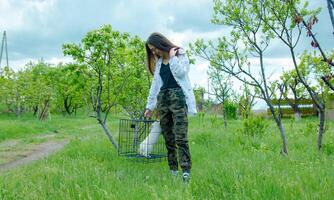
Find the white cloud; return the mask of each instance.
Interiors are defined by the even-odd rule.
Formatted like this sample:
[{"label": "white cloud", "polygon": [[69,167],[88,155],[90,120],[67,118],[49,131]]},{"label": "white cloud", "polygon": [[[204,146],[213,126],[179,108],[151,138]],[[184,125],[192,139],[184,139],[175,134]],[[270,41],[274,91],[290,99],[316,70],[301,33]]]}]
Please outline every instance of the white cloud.
[{"label": "white cloud", "polygon": [[9,0],[1,0],[0,3],[0,11],[1,15],[0,20],[0,29],[1,31],[6,30],[18,30],[22,28],[23,25],[24,27],[24,11],[23,13],[21,9],[15,9],[15,7],[11,4],[10,4]]},{"label": "white cloud", "polygon": [[167,37],[173,42],[177,45],[179,45],[185,47],[191,42],[195,42],[197,38],[198,39],[201,38],[205,40],[214,40],[223,35],[226,35],[228,32],[229,31],[227,27],[223,27],[216,30],[210,31],[200,32],[198,31],[194,31],[190,29],[180,32],[176,32],[172,30],[169,29],[165,30],[166,34]]},{"label": "white cloud", "polygon": [[[293,62],[291,57],[278,57],[276,58],[264,58],[263,63],[264,63],[265,73],[269,79],[270,77],[271,79],[272,80],[277,80],[282,73],[284,71],[288,71],[294,69],[294,67]],[[260,69],[260,62],[259,58],[249,58],[249,60],[251,68],[251,72],[258,74]],[[297,59],[297,63],[299,60],[300,59]]]},{"label": "white cloud", "polygon": [[44,14],[48,12],[54,5],[55,4],[55,0],[25,0],[27,1],[22,1],[24,2],[23,6],[27,6],[30,9],[34,9],[39,13]]},{"label": "white cloud", "polygon": [[209,63],[206,61],[197,61],[195,65],[191,65],[189,75],[191,82],[193,86],[200,86],[206,88],[207,88],[208,82],[208,78],[207,71]]},{"label": "white cloud", "polygon": [[[14,71],[18,71],[24,69],[27,63],[31,62],[36,63],[41,59],[31,58],[27,58],[25,59],[20,59],[12,61],[9,64]],[[69,57],[52,57],[48,59],[43,59],[46,63],[54,65],[57,65],[61,63],[66,64],[64,63],[69,63],[73,62],[73,59]]]},{"label": "white cloud", "polygon": [[[29,0],[21,1],[1,0],[0,5],[0,30],[17,31],[28,29],[32,29],[32,26],[37,24],[39,22],[45,22],[48,14],[54,5],[56,0]],[[47,26],[47,22],[43,24]]]},{"label": "white cloud", "polygon": [[70,57],[59,57],[61,58],[57,57],[52,57],[52,58],[47,60],[48,63],[55,65],[62,63],[65,64],[65,63],[69,63],[73,62],[73,59]]},{"label": "white cloud", "polygon": [[173,16],[168,16],[168,23],[173,24],[174,24],[175,20],[175,17]]}]

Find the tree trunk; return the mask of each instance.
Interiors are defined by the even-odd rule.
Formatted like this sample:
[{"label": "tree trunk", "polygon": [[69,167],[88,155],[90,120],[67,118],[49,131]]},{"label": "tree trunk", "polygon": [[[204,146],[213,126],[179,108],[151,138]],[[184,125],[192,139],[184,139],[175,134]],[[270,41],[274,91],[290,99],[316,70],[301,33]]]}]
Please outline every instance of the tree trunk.
[{"label": "tree trunk", "polygon": [[224,127],[226,130],[227,126],[227,120],[226,122],[227,118],[226,120],[227,116],[226,118],[226,112],[224,102],[223,105],[223,113]]},{"label": "tree trunk", "polygon": [[318,109],[319,113],[319,118],[320,122],[319,123],[318,140],[317,142],[318,150],[320,150],[322,145],[322,139],[324,131],[325,117],[325,107],[326,109],[324,102],[318,95],[303,79],[303,78],[300,73],[298,67],[295,57],[294,53],[293,48],[290,47],[290,51],[292,56],[296,72],[297,72],[297,75],[301,82],[305,87],[309,93],[313,101],[316,105]]},{"label": "tree trunk", "polygon": [[21,111],[22,113],[21,108],[21,106],[19,100],[16,106],[16,116],[19,117],[21,116]]},{"label": "tree trunk", "polygon": [[293,110],[295,114],[294,117],[295,115],[295,121],[300,121],[301,117],[301,111],[299,107],[298,106],[297,100],[295,95],[295,103],[291,102],[288,101],[289,104]]},{"label": "tree trunk", "polygon": [[105,126],[107,125],[103,123],[103,120],[99,119],[98,120],[99,124],[101,125],[105,133],[110,141],[114,147],[118,150],[118,145],[117,143],[112,136],[112,135],[107,126]]},{"label": "tree trunk", "polygon": [[334,86],[330,81],[331,78],[333,78],[333,74],[332,76],[326,77],[327,76],[322,76],[321,78],[328,87],[333,91],[334,91]]},{"label": "tree trunk", "polygon": [[15,107],[16,105],[15,112],[17,117],[20,117],[21,113],[21,104],[20,99],[20,95],[16,90],[15,101]]},{"label": "tree trunk", "polygon": [[325,123],[325,114],[324,110],[320,109],[319,110],[319,116],[320,120],[318,133],[318,137],[317,144],[318,150],[321,150],[322,145],[322,141],[323,135],[325,131],[324,127]]},{"label": "tree trunk", "polygon": [[280,135],[282,140],[282,148],[281,153],[284,155],[288,155],[288,151],[286,137],[284,129],[282,123],[281,118],[278,118],[275,113],[275,111],[272,105],[268,102],[267,101],[267,105],[269,106],[271,112],[278,127],[280,131]]},{"label": "tree trunk", "polygon": [[334,34],[334,18],[333,13],[334,5],[332,4],[334,4],[332,0],[327,0],[327,5],[330,17],[331,23],[332,23],[333,31],[332,33]]},{"label": "tree trunk", "polygon": [[279,128],[281,137],[282,138],[282,142],[283,144],[281,153],[284,155],[287,155],[288,153],[286,138],[284,128],[283,128],[281,119],[278,119],[276,122]]},{"label": "tree trunk", "polygon": [[33,116],[36,116],[38,112],[38,105],[34,106],[33,107]]},{"label": "tree trunk", "polygon": [[41,121],[46,120],[46,119],[48,116],[48,110],[49,104],[49,100],[45,100],[44,103],[44,105],[42,109],[40,114],[39,115],[39,120]]},{"label": "tree trunk", "polygon": [[72,107],[71,103],[72,105],[71,101],[72,103],[72,99],[69,95],[65,97],[64,100],[64,106],[65,110],[68,115],[71,115],[73,111],[71,111],[71,105]]},{"label": "tree trunk", "polygon": [[295,118],[295,121],[300,121],[301,119],[301,112],[297,112],[299,111],[295,112],[295,116],[294,114]]},{"label": "tree trunk", "polygon": [[[92,102],[93,107],[96,114],[96,118],[98,121],[98,122],[102,127],[105,133],[112,144],[116,149],[117,151],[119,147],[117,143],[114,139],[106,124],[106,120],[103,120],[101,114],[102,101],[101,103],[102,89],[103,86],[102,81],[102,74],[100,70],[98,70],[98,83],[96,95],[96,104],[93,100]],[[91,97],[92,101],[94,96],[94,95],[92,95]]]},{"label": "tree trunk", "polygon": [[[275,110],[272,104],[270,96],[268,93],[268,88],[266,81],[267,80],[265,76],[263,60],[263,52],[261,52],[260,55],[260,61],[262,78],[264,85],[265,90],[262,92],[266,102],[269,107],[272,114],[280,131],[280,135],[282,140],[282,145],[281,154],[284,155],[288,155],[288,151],[285,133],[284,130],[281,119],[282,112],[280,106],[280,99],[279,102],[279,114],[276,114]],[[282,95],[280,98],[281,99]]]},{"label": "tree trunk", "polygon": [[224,121],[224,126],[226,130],[227,127],[227,122],[226,111],[224,111],[223,115]]}]

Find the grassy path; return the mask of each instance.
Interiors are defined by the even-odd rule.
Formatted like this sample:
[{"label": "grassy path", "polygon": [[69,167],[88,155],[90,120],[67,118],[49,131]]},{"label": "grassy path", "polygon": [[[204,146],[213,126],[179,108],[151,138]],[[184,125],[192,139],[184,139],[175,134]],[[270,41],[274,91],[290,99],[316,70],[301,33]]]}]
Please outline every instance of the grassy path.
[{"label": "grassy path", "polygon": [[30,163],[37,160],[44,158],[57,151],[63,148],[68,142],[69,141],[47,141],[49,142],[44,142],[40,144],[33,146],[33,151],[31,152],[27,151],[21,154],[22,158],[18,158],[14,159],[11,157],[8,159],[13,160],[6,163],[0,164],[0,172],[6,170],[15,168],[15,167]]}]

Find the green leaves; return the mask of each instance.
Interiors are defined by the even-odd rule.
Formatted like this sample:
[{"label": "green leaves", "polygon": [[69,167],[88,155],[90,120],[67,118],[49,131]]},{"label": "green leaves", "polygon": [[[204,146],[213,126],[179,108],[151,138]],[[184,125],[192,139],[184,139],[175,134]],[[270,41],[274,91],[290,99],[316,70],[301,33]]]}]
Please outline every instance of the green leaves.
[{"label": "green leaves", "polygon": [[69,44],[63,45],[63,50],[65,55],[71,55],[73,59],[88,67],[87,71],[90,75],[90,85],[87,85],[86,90],[90,91],[88,99],[93,99],[92,104],[95,111],[102,108],[102,111],[108,113],[111,108],[116,105],[123,107],[132,118],[138,118],[140,113],[144,110],[149,83],[145,69],[145,59],[144,42],[138,37],[132,37],[127,33],[123,33],[113,30],[110,25],[106,25],[98,29],[88,32],[79,45]]},{"label": "green leaves", "polygon": [[75,113],[79,108],[92,106],[95,111],[99,110],[107,116],[111,108],[117,105],[119,109],[122,108],[133,118],[138,118],[144,109],[149,86],[150,78],[147,72],[146,73],[144,43],[139,37],[113,30],[109,24],[98,29],[88,32],[79,44],[68,43],[63,45],[63,49],[64,55],[71,56],[75,62],[68,64],[50,65],[42,60],[36,63],[29,62],[22,71],[16,72],[7,67],[3,69],[0,75],[0,105],[7,105],[7,111],[12,112],[42,112],[44,118],[48,112],[66,113],[69,114]]}]

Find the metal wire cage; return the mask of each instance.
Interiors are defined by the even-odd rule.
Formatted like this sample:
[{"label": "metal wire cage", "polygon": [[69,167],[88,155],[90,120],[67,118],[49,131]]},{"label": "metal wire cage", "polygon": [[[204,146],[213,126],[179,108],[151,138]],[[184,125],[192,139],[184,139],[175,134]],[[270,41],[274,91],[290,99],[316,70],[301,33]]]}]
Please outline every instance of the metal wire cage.
[{"label": "metal wire cage", "polygon": [[[162,134],[157,133],[153,126],[154,120],[130,119],[120,119],[119,126],[119,130],[118,145],[119,143],[118,151],[118,155],[123,156],[130,158],[134,158],[141,161],[154,161],[161,160],[165,159],[167,155],[166,151],[165,144]],[[156,136],[155,140],[153,144],[151,143],[150,139],[152,139],[152,134]]]}]

